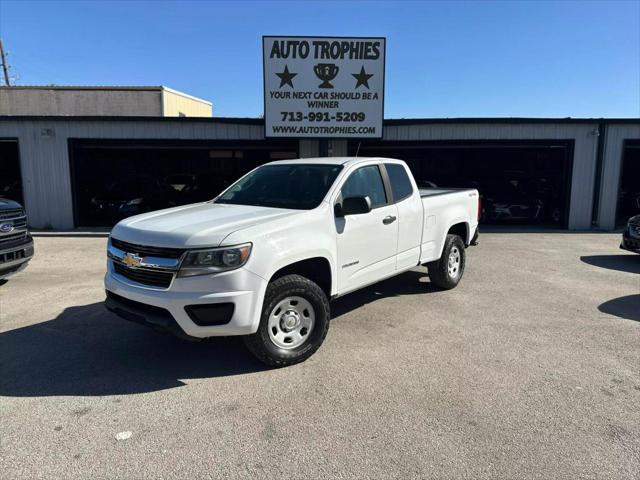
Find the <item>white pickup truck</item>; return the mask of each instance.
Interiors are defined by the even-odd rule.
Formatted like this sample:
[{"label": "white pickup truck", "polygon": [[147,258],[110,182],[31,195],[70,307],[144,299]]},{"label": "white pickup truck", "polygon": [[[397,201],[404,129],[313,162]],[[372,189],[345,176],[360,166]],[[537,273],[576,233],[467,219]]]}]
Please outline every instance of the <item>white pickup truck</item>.
[{"label": "white pickup truck", "polygon": [[183,338],[196,339],[215,336],[245,335],[245,344],[258,359],[271,366],[285,366],[305,360],[319,348],[328,332],[330,316],[330,300],[426,263],[432,283],[446,290],[457,286],[465,269],[465,249],[476,240],[480,197],[476,190],[418,189],[409,169],[401,160],[381,158],[344,158],[279,160],[259,167],[242,177],[212,201],[167,209],[131,217],[118,223],[110,234],[106,277],[106,308],[126,319],[171,332]]}]

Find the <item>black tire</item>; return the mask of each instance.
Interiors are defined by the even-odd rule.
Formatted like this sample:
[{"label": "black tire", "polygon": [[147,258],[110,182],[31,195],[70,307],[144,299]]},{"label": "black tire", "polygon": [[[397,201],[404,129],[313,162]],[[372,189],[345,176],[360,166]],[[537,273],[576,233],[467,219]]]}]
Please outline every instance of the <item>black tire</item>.
[{"label": "black tire", "polygon": [[[270,366],[277,367],[283,367],[302,362],[315,353],[323,342],[328,332],[330,320],[330,308],[328,299],[324,292],[317,284],[302,276],[293,274],[276,279],[268,285],[263,304],[260,323],[257,332],[244,338],[245,345],[258,360]],[[272,341],[269,331],[269,316],[279,303],[290,296],[301,297],[310,303],[315,313],[315,321],[307,339],[299,346],[293,349],[281,348]]]},{"label": "black tire", "polygon": [[[427,264],[429,276],[432,283],[439,288],[447,290],[456,287],[463,275],[465,266],[465,244],[459,235],[448,234],[446,238],[442,254],[440,259],[436,261]],[[453,275],[449,273],[448,263],[450,254],[455,247],[459,253],[460,259],[457,274]]]}]

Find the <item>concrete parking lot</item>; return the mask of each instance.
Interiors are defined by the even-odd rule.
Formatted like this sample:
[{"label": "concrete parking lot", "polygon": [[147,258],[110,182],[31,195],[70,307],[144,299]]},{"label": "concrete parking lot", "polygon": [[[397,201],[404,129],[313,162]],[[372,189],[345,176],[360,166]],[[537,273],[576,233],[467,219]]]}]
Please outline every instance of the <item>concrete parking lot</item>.
[{"label": "concrete parking lot", "polygon": [[106,238],[37,237],[37,255],[27,270],[0,287],[0,471],[3,478],[366,478],[640,478],[640,256],[618,250],[618,234],[578,233],[495,233],[482,235],[480,245],[469,250],[467,269],[461,285],[453,291],[434,291],[422,267],[334,302],[332,326],[324,346],[306,364],[270,371],[252,359],[238,339],[217,339],[200,343],[187,343],[123,321],[102,307]]}]

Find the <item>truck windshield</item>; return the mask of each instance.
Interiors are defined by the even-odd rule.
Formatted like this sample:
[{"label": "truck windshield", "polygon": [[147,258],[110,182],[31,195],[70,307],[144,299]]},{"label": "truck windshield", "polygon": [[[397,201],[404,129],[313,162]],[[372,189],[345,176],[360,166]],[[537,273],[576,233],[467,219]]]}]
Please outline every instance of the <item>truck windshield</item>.
[{"label": "truck windshield", "polygon": [[342,165],[298,164],[282,164],[280,165],[268,165],[258,168],[235,183],[225,192],[216,199],[215,203],[307,210],[315,208],[320,204],[342,168]]}]

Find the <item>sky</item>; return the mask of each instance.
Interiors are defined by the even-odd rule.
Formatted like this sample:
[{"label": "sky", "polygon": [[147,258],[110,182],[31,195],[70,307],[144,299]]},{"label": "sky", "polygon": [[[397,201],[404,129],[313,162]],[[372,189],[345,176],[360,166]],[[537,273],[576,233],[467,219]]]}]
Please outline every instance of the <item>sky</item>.
[{"label": "sky", "polygon": [[300,1],[64,1],[0,0],[0,35],[9,54],[9,62],[16,85],[163,85],[212,101],[214,116],[255,117],[263,115],[261,35],[386,36],[385,118],[502,117],[640,117],[640,0],[614,1],[523,2],[517,1],[438,2]]}]

